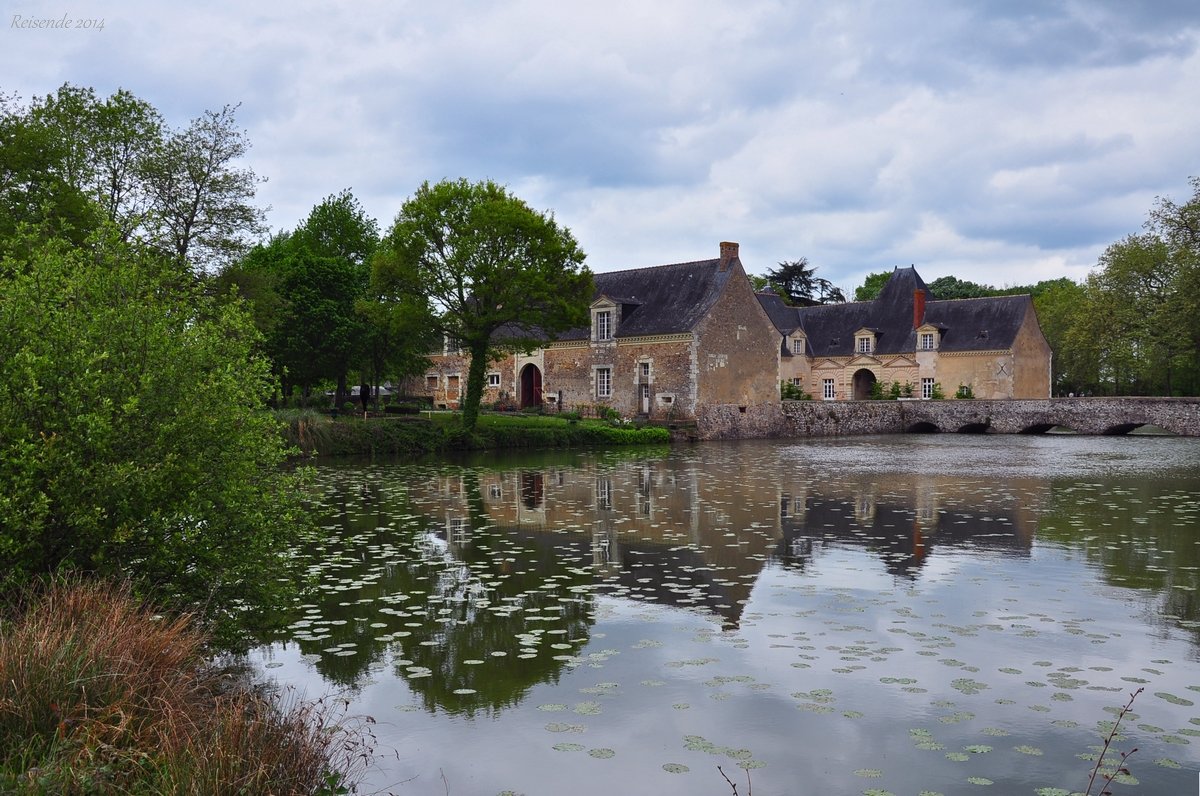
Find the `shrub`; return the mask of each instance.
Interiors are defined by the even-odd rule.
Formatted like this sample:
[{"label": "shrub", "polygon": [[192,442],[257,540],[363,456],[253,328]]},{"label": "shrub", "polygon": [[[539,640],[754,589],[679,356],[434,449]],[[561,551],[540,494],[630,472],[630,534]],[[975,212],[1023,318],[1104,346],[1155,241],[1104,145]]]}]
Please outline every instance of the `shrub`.
[{"label": "shrub", "polygon": [[969,385],[960,384],[957,389],[955,396],[956,399],[974,399],[974,395],[972,387]]},{"label": "shrub", "polygon": [[100,234],[83,248],[52,240],[36,242],[0,266],[0,542],[0,594],[20,587],[37,574],[72,568],[134,582],[134,588],[177,607],[201,606],[228,630],[269,617],[271,608],[287,604],[302,576],[297,565],[282,555],[312,527],[294,478],[279,468],[286,454],[277,419],[263,405],[275,388],[268,362],[257,353],[258,334],[249,315],[238,302],[219,305],[173,265]]},{"label": "shrub", "polygon": [[811,400],[812,396],[807,393],[799,386],[783,379],[780,390],[781,394],[781,400]]},{"label": "shrub", "polygon": [[937,400],[944,399],[945,395],[942,387],[939,382],[935,382],[932,387],[931,396],[930,394],[931,399]]}]

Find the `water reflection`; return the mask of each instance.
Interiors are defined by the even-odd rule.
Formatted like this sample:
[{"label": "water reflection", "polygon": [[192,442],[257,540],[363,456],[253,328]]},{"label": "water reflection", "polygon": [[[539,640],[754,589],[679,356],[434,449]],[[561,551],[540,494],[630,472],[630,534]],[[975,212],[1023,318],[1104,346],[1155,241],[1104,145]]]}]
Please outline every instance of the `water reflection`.
[{"label": "water reflection", "polygon": [[[887,790],[958,792],[960,757],[1009,793],[1072,782],[1053,778],[1089,744],[1110,697],[1142,682],[1166,695],[1147,707],[1139,728],[1163,759],[1185,758],[1200,717],[1183,695],[1200,684],[1172,661],[1198,657],[1197,590],[1200,573],[1200,480],[1193,448],[1168,439],[1146,455],[1128,441],[943,438],[828,441],[810,445],[758,443],[503,461],[327,466],[318,472],[327,542],[305,553],[324,588],[279,641],[262,652],[269,666],[294,667],[297,656],[326,682],[362,691],[364,713],[416,707],[411,721],[391,713],[398,747],[414,732],[435,730],[446,749],[469,745],[489,777],[475,788],[466,784],[474,769],[451,754],[409,758],[381,784],[444,769],[462,792],[493,792],[522,781],[528,793],[571,781],[557,755],[589,746],[616,749],[619,761],[580,793],[610,793],[632,774],[683,760],[683,736],[712,737],[736,725],[743,745],[768,765],[754,785],[784,793],[800,777],[813,777],[813,792],[860,792],[854,771],[884,767],[874,756],[905,761]],[[656,793],[713,792],[720,781],[669,779],[651,783]],[[1017,760],[955,751],[1012,736]],[[823,774],[801,769],[787,738],[804,738]],[[1146,793],[1167,792],[1173,776],[1165,766],[1145,774]],[[445,717],[491,716],[495,727],[436,723]],[[1057,756],[1057,764],[1025,761],[1029,748]],[[928,757],[927,730],[948,753]],[[534,743],[516,748],[508,733]]]}]

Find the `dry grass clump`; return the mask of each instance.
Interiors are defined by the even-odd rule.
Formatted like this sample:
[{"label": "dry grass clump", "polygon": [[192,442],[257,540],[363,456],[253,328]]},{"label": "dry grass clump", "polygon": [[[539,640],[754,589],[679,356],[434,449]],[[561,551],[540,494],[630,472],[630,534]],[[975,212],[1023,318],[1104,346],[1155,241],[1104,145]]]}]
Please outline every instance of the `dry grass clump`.
[{"label": "dry grass clump", "polygon": [[187,617],[161,619],[132,598],[128,590],[97,582],[55,583],[24,596],[13,616],[0,622],[0,793],[41,793],[246,794],[343,794],[371,761],[371,735],[365,721],[343,723],[338,710],[326,701],[311,703],[283,699],[209,664],[204,655],[205,638]]}]

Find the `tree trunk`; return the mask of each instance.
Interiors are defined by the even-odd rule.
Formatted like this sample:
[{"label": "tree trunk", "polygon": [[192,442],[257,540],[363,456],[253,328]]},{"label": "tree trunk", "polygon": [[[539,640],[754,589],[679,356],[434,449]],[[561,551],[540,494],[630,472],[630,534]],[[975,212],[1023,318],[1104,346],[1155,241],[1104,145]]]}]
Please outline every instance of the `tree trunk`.
[{"label": "tree trunk", "polygon": [[482,341],[472,341],[470,345],[470,353],[471,359],[469,368],[465,399],[462,404],[462,413],[464,428],[472,431],[476,424],[483,390],[487,364],[487,338],[485,334]]}]

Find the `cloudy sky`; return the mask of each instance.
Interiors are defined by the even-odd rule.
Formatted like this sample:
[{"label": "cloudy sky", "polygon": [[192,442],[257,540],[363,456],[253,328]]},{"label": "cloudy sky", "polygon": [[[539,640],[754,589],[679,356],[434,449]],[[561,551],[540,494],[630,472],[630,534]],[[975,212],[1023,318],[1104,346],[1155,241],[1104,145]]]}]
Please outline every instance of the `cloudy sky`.
[{"label": "cloudy sky", "polygon": [[[489,2],[210,2],[184,4],[129,0],[9,1],[0,48],[0,89],[28,99],[68,82],[92,86],[104,96],[121,87],[151,102],[179,127],[205,110],[241,102],[238,118],[254,145],[247,165],[269,180],[259,194],[274,229],[292,228],[323,197],[349,187],[385,228],[422,180],[492,178],[574,230],[595,272],[717,256],[719,240],[738,240],[746,269],[760,274],[783,260],[806,256],[819,273],[850,291],[870,272],[913,263],[927,280],[948,274],[998,285],[1086,275],[1105,246],[1139,229],[1155,196],[1190,197],[1187,177],[1200,174],[1200,9],[1195,0],[969,0],[793,2],[786,0],[520,0]],[[103,29],[23,30],[18,19],[103,20]]]}]

